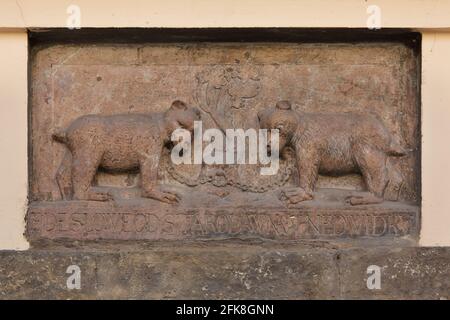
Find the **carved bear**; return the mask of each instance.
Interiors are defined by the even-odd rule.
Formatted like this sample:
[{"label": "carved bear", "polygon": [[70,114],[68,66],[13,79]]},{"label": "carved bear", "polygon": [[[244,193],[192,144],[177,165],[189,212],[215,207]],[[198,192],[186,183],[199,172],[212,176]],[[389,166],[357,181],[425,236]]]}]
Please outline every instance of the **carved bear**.
[{"label": "carved bear", "polygon": [[[173,102],[170,108],[165,113],[143,114],[123,114],[106,116],[98,115],[88,115],[80,117],[71,123],[67,129],[53,134],[54,139],[66,145],[68,149],[56,175],[56,180],[63,198],[69,193],[73,193],[73,199],[82,200],[94,200],[103,201],[111,199],[111,195],[106,192],[101,192],[92,187],[94,176],[99,168],[114,172],[140,171],[142,184],[142,196],[169,203],[177,202],[179,198],[176,194],[160,190],[156,185],[159,162],[161,154],[166,143],[170,142],[170,136],[175,129],[182,128],[193,131],[194,121],[200,120],[200,112],[195,108],[189,107],[183,102],[178,100]],[[71,192],[67,192],[67,185],[71,185]]]},{"label": "carved bear", "polygon": [[289,145],[294,148],[299,175],[299,188],[289,188],[282,191],[280,199],[292,204],[313,199],[313,193],[317,179],[319,173],[334,176],[355,172],[361,173],[370,194],[366,195],[348,197],[347,201],[353,205],[381,203],[383,200],[384,192],[389,180],[388,170],[396,170],[388,167],[387,160],[388,156],[403,156],[407,151],[399,145],[381,122],[375,116],[351,113],[331,114],[324,114],[302,113],[292,110],[291,105],[288,101],[279,101],[274,108],[266,109],[258,114],[261,129],[279,129],[279,150],[282,151],[284,147]]}]

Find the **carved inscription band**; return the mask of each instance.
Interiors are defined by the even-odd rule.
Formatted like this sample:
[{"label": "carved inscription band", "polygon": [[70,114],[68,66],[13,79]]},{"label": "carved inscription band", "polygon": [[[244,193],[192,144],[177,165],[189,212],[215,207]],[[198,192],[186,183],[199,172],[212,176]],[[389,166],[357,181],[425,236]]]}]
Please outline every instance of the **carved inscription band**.
[{"label": "carved inscription band", "polygon": [[252,237],[285,240],[294,240],[322,238],[369,237],[389,236],[398,237],[416,234],[418,212],[414,210],[363,209],[354,208],[345,210],[332,208],[291,209],[235,208],[212,209],[208,208],[177,210],[146,211],[143,209],[130,211],[126,208],[108,208],[93,210],[72,207],[67,210],[55,207],[35,207],[30,211],[28,225],[28,235],[32,238],[44,237],[51,239],[66,238],[87,239],[149,239],[174,240],[228,237]]}]

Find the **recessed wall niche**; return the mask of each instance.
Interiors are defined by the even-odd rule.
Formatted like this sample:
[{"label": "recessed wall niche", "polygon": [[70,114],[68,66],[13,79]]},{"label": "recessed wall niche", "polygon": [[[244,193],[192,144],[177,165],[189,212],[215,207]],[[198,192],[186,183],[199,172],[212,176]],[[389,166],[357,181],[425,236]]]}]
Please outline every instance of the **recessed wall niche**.
[{"label": "recessed wall niche", "polygon": [[[400,31],[383,32],[326,30],[267,29],[197,30],[120,30],[56,31],[32,34],[30,92],[30,204],[27,219],[27,236],[32,241],[44,239],[111,240],[187,240],[243,238],[288,241],[315,239],[332,240],[364,238],[375,240],[414,239],[418,235],[420,211],[420,171],[419,38],[417,34]],[[265,176],[259,175],[260,165],[174,165],[170,159],[170,144],[166,143],[168,123],[190,121],[191,108],[196,108],[204,129],[257,129],[271,125],[276,117],[291,119],[295,128],[287,133],[289,139],[281,153],[280,166],[276,175]],[[279,101],[289,101],[288,106],[280,107]],[[178,100],[185,102],[185,106],[173,105]]]}]

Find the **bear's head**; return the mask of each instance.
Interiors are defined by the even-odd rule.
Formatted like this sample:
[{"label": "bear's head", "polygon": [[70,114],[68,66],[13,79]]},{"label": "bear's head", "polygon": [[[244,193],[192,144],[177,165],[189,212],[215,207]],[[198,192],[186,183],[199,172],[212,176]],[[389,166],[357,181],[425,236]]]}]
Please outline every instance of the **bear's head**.
[{"label": "bear's head", "polygon": [[186,129],[193,133],[194,127],[194,121],[200,121],[200,112],[197,108],[189,106],[181,100],[177,100],[172,103],[170,107],[165,113],[164,117],[166,125],[166,128],[170,134],[177,129]]},{"label": "bear's head", "polygon": [[285,146],[289,145],[293,136],[298,125],[298,118],[296,112],[292,110],[291,103],[284,100],[277,102],[275,108],[269,108],[259,112],[258,117],[261,129],[269,129],[268,146],[266,147],[270,148],[271,139],[270,138],[270,129],[278,129],[279,133],[279,151],[281,152]]}]

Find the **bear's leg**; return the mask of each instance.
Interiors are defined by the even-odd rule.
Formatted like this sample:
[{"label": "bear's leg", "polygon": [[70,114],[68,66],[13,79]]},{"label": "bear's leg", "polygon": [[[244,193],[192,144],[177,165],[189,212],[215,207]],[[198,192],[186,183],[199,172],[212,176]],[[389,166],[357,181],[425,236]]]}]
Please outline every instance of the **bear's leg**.
[{"label": "bear's leg", "polygon": [[388,159],[386,167],[387,169],[388,182],[386,187],[384,191],[384,199],[394,201],[398,201],[404,184],[404,178],[402,174],[396,166]]},{"label": "bear's leg", "polygon": [[163,202],[171,204],[175,203],[179,201],[179,196],[175,193],[160,190],[157,186],[158,171],[160,155],[158,154],[153,154],[155,155],[143,157],[140,162],[140,168],[142,188],[142,196],[153,199]]},{"label": "bear's leg", "polygon": [[72,190],[71,171],[72,157],[70,151],[66,150],[62,161],[57,171],[55,178],[57,184],[62,198],[64,200],[70,200],[72,197]]},{"label": "bear's leg", "polygon": [[352,205],[374,204],[383,202],[383,196],[384,190],[387,184],[387,172],[386,165],[387,157],[385,153],[366,145],[354,147],[354,156],[370,194],[361,196],[352,196],[347,198],[347,201]]},{"label": "bear's leg", "polygon": [[294,204],[299,202],[313,199],[313,194],[318,175],[320,160],[317,150],[310,147],[304,147],[296,151],[297,157],[297,165],[299,176],[299,187],[295,188],[287,188],[283,189],[280,196],[280,200],[284,200],[291,204]]},{"label": "bear's leg", "polygon": [[108,201],[112,199],[112,196],[106,192],[95,191],[92,187],[92,182],[101,160],[103,153],[98,147],[96,148],[89,146],[82,146],[84,147],[74,150],[72,157],[72,179],[74,195],[74,199],[79,200]]}]

